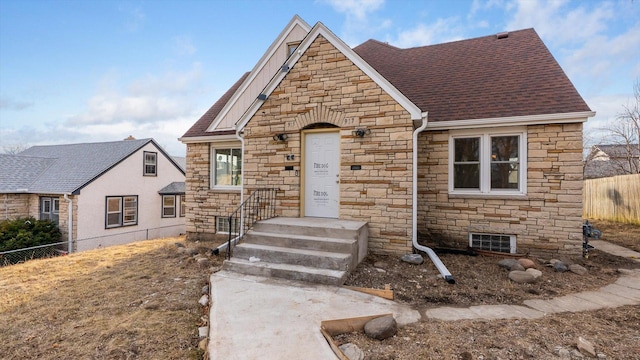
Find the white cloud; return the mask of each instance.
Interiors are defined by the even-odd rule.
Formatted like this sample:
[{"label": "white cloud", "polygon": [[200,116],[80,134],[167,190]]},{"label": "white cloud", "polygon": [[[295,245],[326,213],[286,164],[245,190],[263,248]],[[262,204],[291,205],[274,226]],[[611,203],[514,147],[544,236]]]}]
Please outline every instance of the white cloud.
[{"label": "white cloud", "polygon": [[138,6],[134,6],[128,3],[118,5],[118,10],[125,16],[124,23],[125,29],[131,32],[135,32],[139,30],[143,26],[146,19],[146,16],[142,9]]},{"label": "white cloud", "polygon": [[32,102],[18,101],[12,99],[7,97],[0,97],[0,110],[23,110],[33,106],[34,105]]},{"label": "white cloud", "polygon": [[346,14],[348,18],[350,18],[361,21],[365,21],[368,13],[374,12],[380,8],[384,2],[384,0],[326,0],[326,2],[332,6],[338,12]]},{"label": "white cloud", "polygon": [[160,76],[148,75],[143,78],[132,81],[125,94],[118,90],[118,76],[113,72],[106,75],[99,85],[98,93],[90,98],[87,102],[87,108],[84,112],[69,117],[68,124],[73,126],[96,125],[106,125],[110,126],[119,125],[128,122],[139,124],[154,123],[179,117],[192,112],[194,108],[193,95],[199,93],[202,86],[201,82],[202,74],[200,64],[194,63],[192,68],[184,72],[168,72]]},{"label": "white cloud", "polygon": [[348,44],[352,46],[371,36],[380,30],[389,28],[392,23],[389,19],[370,18],[371,14],[382,8],[384,4],[384,0],[323,0],[328,4],[336,11],[345,15],[346,17],[342,32],[341,38]]},{"label": "white cloud", "polygon": [[174,52],[181,56],[187,56],[195,54],[197,50],[196,46],[193,44],[193,40],[189,37],[185,36],[177,36],[172,39]]},{"label": "white cloud", "polygon": [[446,19],[438,19],[435,23],[429,24],[420,24],[412,29],[401,32],[395,40],[390,40],[391,43],[396,46],[401,48],[405,48],[452,41],[462,39],[464,36],[464,30],[459,21],[458,18],[448,18]]}]

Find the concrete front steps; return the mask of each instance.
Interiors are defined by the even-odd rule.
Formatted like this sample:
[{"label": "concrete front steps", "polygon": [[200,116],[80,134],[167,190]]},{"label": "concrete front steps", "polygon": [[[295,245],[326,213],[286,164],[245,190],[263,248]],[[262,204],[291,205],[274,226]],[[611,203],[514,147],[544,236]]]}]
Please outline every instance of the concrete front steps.
[{"label": "concrete front steps", "polygon": [[366,222],[361,222],[322,218],[289,218],[277,217],[256,223],[253,229],[247,233],[241,243],[232,249],[232,258],[224,262],[223,269],[249,275],[273,277],[324,284],[335,285],[343,284],[348,274],[363,260],[367,253],[368,231]]}]

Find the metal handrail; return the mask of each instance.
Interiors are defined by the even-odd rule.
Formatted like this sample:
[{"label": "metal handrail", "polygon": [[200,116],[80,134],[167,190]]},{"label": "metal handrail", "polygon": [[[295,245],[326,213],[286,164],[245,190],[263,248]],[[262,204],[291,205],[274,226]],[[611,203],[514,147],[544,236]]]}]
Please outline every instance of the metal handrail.
[{"label": "metal handrail", "polygon": [[276,216],[275,211],[277,188],[262,188],[256,190],[228,216],[229,236],[227,244],[227,259],[231,259],[232,242],[235,246],[242,239],[248,230],[250,230],[257,221],[269,219]]}]

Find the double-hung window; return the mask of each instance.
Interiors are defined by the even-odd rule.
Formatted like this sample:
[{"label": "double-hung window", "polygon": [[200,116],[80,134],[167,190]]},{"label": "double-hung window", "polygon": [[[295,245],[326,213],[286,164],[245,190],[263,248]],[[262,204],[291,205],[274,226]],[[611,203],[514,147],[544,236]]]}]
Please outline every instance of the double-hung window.
[{"label": "double-hung window", "polygon": [[145,152],[147,151],[143,152],[144,162],[143,166],[144,170],[143,176],[157,176],[157,153],[155,152]]},{"label": "double-hung window", "polygon": [[240,148],[217,148],[211,150],[211,187],[216,188],[235,187],[241,185],[242,177],[242,153]]},{"label": "double-hung window", "polygon": [[492,129],[491,131],[481,132],[452,132],[449,143],[449,192],[453,194],[520,195],[526,194],[526,133],[523,128],[516,132],[512,129],[498,130]]},{"label": "double-hung window", "polygon": [[138,198],[137,196],[110,196],[106,198],[106,211],[105,220],[106,228],[112,228],[126,226],[137,225],[138,217],[137,219],[138,206],[137,202]]},{"label": "double-hung window", "polygon": [[59,198],[55,197],[40,197],[40,214],[39,216],[40,220],[50,220],[57,224],[59,223]]},{"label": "double-hung window", "polygon": [[163,195],[162,198],[162,218],[176,217],[176,199],[177,195]]}]

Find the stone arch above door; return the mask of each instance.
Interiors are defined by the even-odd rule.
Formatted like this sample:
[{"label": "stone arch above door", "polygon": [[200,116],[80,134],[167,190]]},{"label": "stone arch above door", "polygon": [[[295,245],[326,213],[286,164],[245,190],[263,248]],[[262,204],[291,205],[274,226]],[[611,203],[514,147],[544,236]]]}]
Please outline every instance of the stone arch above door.
[{"label": "stone arch above door", "polygon": [[340,127],[344,126],[345,116],[343,112],[330,109],[322,104],[318,104],[307,112],[303,113],[297,115],[295,121],[287,122],[286,130],[295,130],[299,131],[317,123],[328,123]]}]

